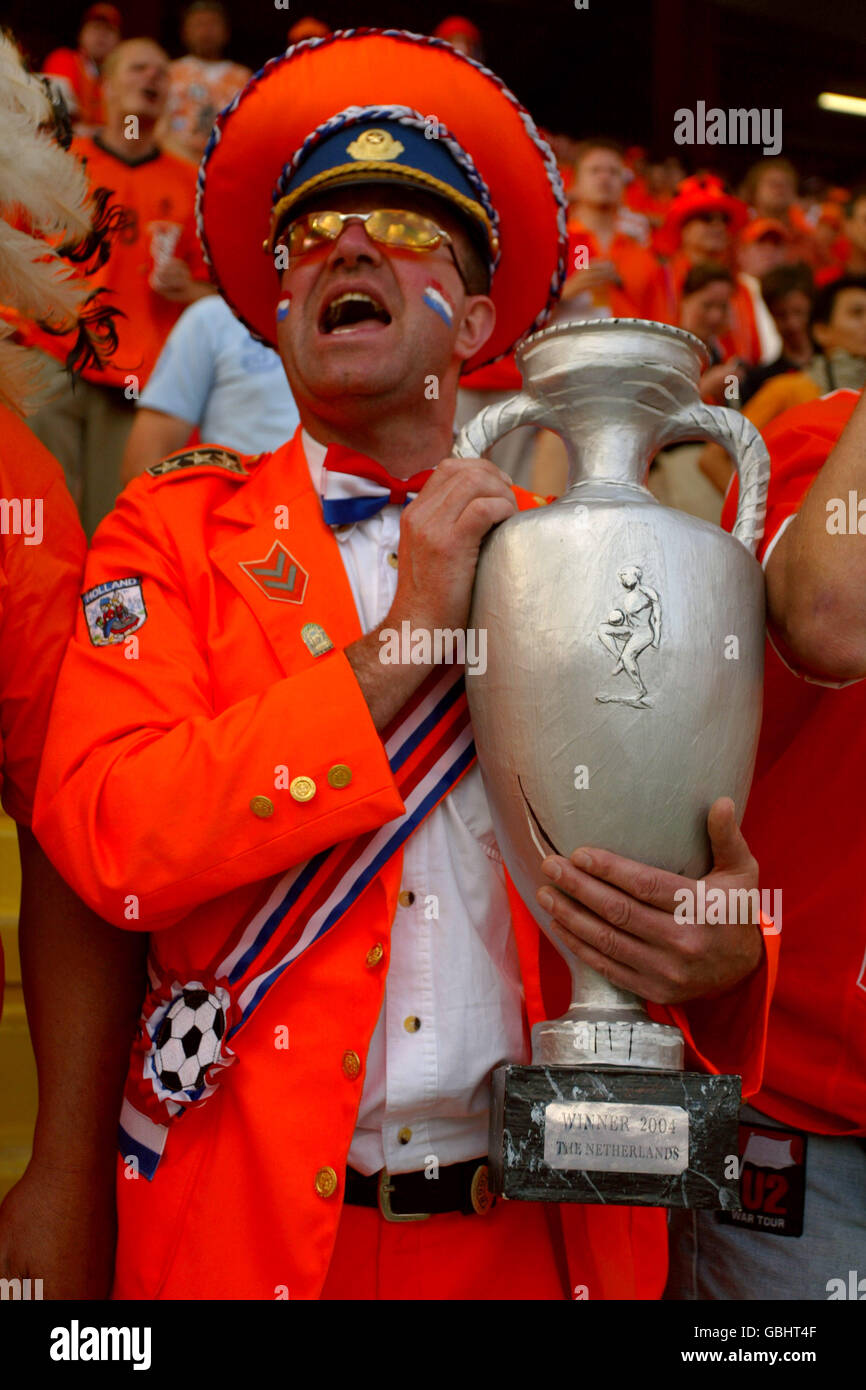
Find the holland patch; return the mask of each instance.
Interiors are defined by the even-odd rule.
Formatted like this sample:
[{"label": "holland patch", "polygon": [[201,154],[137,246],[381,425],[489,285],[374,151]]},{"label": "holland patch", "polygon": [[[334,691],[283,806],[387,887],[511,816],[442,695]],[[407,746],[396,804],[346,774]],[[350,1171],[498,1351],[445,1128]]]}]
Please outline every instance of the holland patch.
[{"label": "holland patch", "polygon": [[453,321],[454,306],[452,301],[438,281],[432,280],[426,286],[423,296],[424,303],[440,316],[450,328]]},{"label": "holland patch", "polygon": [[81,595],[89,636],[93,645],[99,647],[122,642],[127,636],[141,628],[148,616],[142,592],[142,583],[140,577],[129,577],[100,584],[86,591]]}]

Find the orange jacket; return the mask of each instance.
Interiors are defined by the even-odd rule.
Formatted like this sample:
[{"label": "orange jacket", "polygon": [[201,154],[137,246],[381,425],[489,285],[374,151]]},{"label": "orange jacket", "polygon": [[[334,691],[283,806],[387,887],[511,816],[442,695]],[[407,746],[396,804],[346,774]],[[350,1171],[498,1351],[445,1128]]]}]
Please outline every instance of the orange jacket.
[{"label": "orange jacket", "polygon": [[[191,979],[261,893],[262,880],[400,814],[402,807],[382,744],[343,649],[362,634],[336,540],[324,522],[297,436],[274,454],[247,462],[249,476],[217,466],[194,467],[134,481],[95,535],[86,584],[138,576],[148,615],[132,642],[94,647],[82,613],[61,674],[37,805],[36,832],[77,891],[111,922],[156,933],[151,947],[179,979]],[[287,1285],[290,1298],[316,1298],[323,1284],[338,1224],[343,1190],[319,1196],[315,1179],[322,1169],[344,1172],[363,1086],[363,1065],[383,998],[403,857],[392,858],[333,930],[302,955],[265,999],[238,1041],[239,1058],[210,1102],[176,1121],[154,1181],[133,1178],[119,1165],[119,1241],[115,1295],[124,1298],[265,1298]],[[573,1283],[587,1284],[591,1297],[658,1297],[664,1284],[666,1223],[660,1211],[585,1207],[563,1211]],[[747,1090],[759,1084],[769,978],[763,968],[740,991],[673,1016],[719,1068],[745,1071]],[[516,897],[513,916],[526,991],[527,1025],[566,1003],[567,971]],[[274,602],[240,566],[267,557],[278,538],[308,579],[299,602]],[[275,788],[276,772],[285,767],[315,782],[315,795],[302,803]],[[300,634],[310,621],[325,629],[335,650],[313,657]],[[333,788],[326,773],[337,762],[352,769],[350,785]],[[256,815],[262,795],[274,802],[273,815]],[[362,1059],[361,1071],[343,1061],[350,1051]],[[287,1027],[289,1048],[274,1045]],[[274,529],[288,508],[288,530]],[[519,493],[523,507],[539,501]]]}]

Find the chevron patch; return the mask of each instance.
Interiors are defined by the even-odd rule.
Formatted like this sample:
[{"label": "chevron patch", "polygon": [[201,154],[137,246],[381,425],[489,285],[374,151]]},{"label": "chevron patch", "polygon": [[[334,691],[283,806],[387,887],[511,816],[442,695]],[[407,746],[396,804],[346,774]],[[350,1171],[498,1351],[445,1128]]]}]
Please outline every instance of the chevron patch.
[{"label": "chevron patch", "polygon": [[279,541],[275,541],[266,557],[262,559],[239,563],[241,568],[266,595],[269,599],[298,604],[303,603],[309,576],[307,572],[294,557]]}]

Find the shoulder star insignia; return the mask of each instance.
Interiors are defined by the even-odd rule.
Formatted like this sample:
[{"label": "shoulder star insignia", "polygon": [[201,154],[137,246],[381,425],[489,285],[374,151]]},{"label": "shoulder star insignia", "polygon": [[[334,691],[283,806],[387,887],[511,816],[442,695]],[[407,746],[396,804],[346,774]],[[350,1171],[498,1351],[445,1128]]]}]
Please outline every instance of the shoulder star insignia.
[{"label": "shoulder star insignia", "polygon": [[152,477],[161,477],[169,474],[194,468],[215,467],[244,477],[248,476],[248,471],[238,454],[228,450],[204,447],[177,453],[165,458],[147,468],[146,473]]}]

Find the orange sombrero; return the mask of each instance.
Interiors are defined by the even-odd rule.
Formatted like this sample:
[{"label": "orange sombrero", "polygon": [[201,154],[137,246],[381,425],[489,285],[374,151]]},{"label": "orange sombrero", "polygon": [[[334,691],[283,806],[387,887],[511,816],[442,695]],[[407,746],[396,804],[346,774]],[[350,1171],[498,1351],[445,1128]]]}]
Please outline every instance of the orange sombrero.
[{"label": "orange sombrero", "polygon": [[529,115],[499,78],[443,41],[404,32],[365,29],[344,31],[302,42],[266,64],[218,117],[199,170],[196,212],[202,247],[222,296],[255,336],[274,347],[276,340],[277,275],[271,250],[278,220],[311,189],[359,181],[407,183],[427,188],[450,203],[483,239],[492,271],[490,294],[498,310],[495,329],[482,351],[465,365],[468,371],[507,354],[519,339],[542,326],[557,299],[566,271],[565,201],[554,157]]}]

